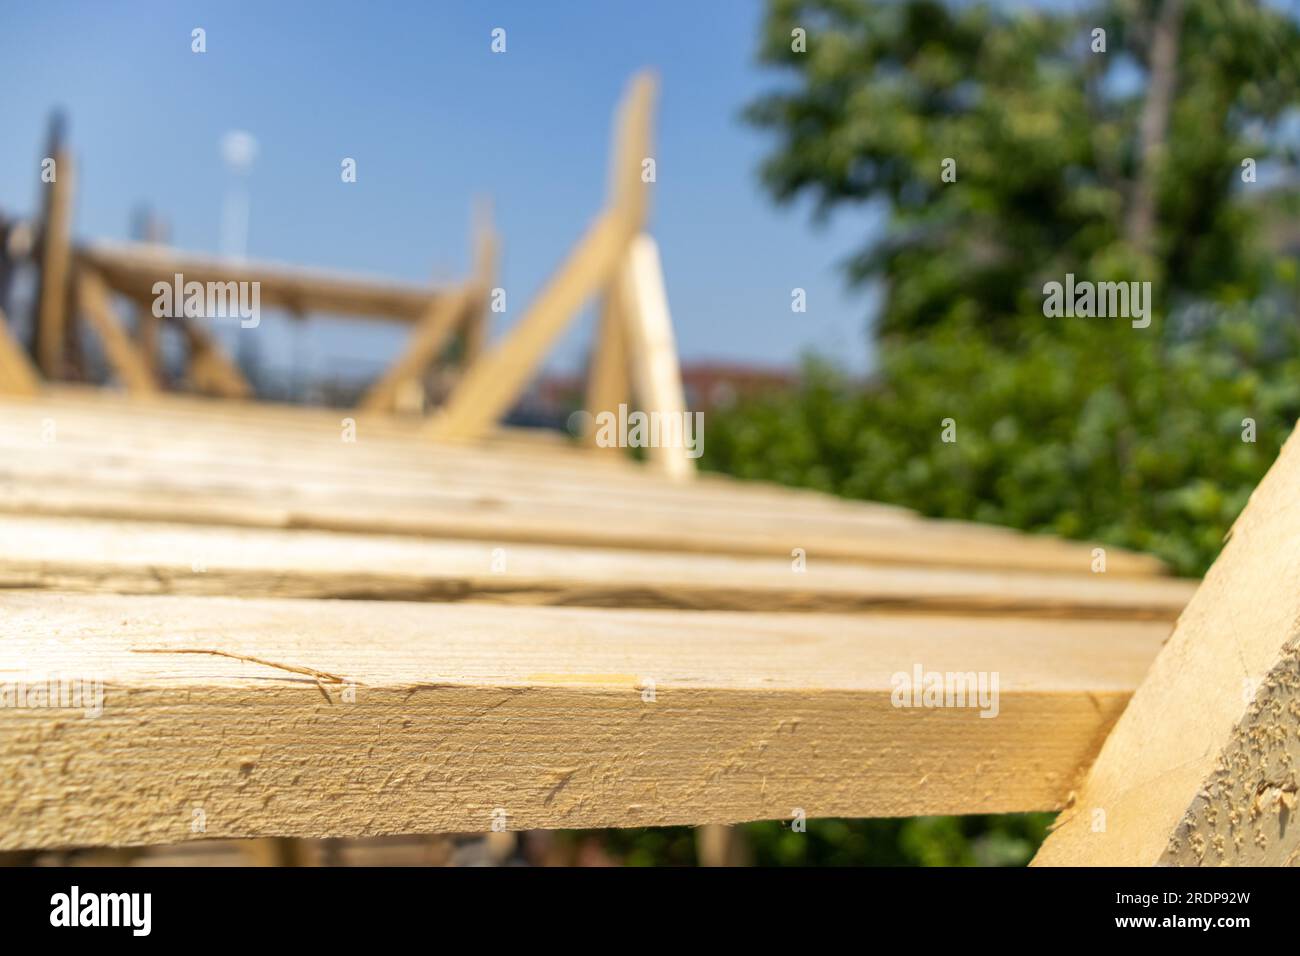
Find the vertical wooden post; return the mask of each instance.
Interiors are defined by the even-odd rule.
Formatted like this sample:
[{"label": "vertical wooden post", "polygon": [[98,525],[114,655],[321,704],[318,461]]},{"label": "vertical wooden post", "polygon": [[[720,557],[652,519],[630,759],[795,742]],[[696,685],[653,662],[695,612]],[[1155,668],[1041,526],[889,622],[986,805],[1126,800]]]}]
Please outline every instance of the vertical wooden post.
[{"label": "vertical wooden post", "polygon": [[[680,422],[685,436],[687,410],[657,244],[650,236],[642,234],[633,241],[620,277],[623,293],[620,298],[627,308],[626,332],[634,393],[642,410],[652,415],[658,414],[662,422]],[[694,459],[688,456],[685,448],[662,443],[646,450],[653,465],[674,480],[690,479],[695,473]],[[702,434],[696,431],[695,440],[702,440]]]},{"label": "vertical wooden post", "polygon": [[[138,303],[135,313],[134,336],[138,349],[147,366],[157,380],[162,376],[160,345],[161,320],[155,316],[148,303]],[[167,242],[167,228],[165,223],[145,207],[137,212],[132,231],[137,239],[158,246]]]},{"label": "vertical wooden post", "polygon": [[75,172],[70,152],[60,145],[53,151],[54,167],[54,180],[47,184],[45,211],[40,246],[41,268],[35,334],[37,363],[46,378],[55,381],[63,376],[67,328],[67,295],[70,272],[71,246],[70,231]]}]

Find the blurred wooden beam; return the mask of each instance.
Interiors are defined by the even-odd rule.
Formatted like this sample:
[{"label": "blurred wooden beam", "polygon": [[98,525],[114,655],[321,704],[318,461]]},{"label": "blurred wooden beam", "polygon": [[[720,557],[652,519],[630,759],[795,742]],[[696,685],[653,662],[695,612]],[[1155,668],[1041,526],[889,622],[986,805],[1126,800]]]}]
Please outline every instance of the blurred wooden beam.
[{"label": "blurred wooden beam", "polygon": [[472,282],[473,297],[466,310],[464,322],[462,368],[468,368],[478,361],[486,345],[492,292],[496,276],[499,252],[499,241],[492,223],[490,206],[484,203],[477,213],[475,227],[475,261]]},{"label": "blurred wooden beam", "polygon": [[81,267],[76,274],[76,290],[79,309],[99,337],[106,357],[116,376],[133,396],[152,396],[159,392],[158,385],[145,359],[138,351],[113,311],[109,290],[99,277],[89,270]]},{"label": "blurred wooden beam", "polygon": [[[660,259],[655,241],[643,233],[633,241],[620,277],[624,290],[620,299],[627,311],[626,331],[633,383],[638,409],[660,417],[661,422],[678,422],[685,436],[687,410]],[[695,473],[695,459],[688,457],[685,448],[662,441],[646,449],[648,458],[655,467],[674,480],[690,479]],[[696,441],[702,440],[702,434],[695,433]]]},{"label": "blurred wooden beam", "polygon": [[369,413],[389,412],[394,410],[400,390],[409,383],[417,381],[446,345],[465,315],[472,298],[470,289],[466,288],[451,294],[440,295],[429,303],[425,314],[413,332],[406,348],[381,379],[369,388],[358,405],[359,410]]},{"label": "blurred wooden beam", "polygon": [[68,317],[67,298],[71,261],[71,221],[75,171],[70,153],[60,145],[51,157],[55,161],[53,181],[46,184],[44,215],[40,239],[40,279],[38,288],[35,336],[37,363],[46,379],[57,380],[63,376]]},{"label": "blurred wooden beam", "polygon": [[629,393],[628,352],[625,311],[621,298],[623,291],[621,284],[615,280],[603,296],[599,321],[589,364],[585,405],[586,411],[593,417],[586,438],[588,444],[595,446],[598,432],[594,425],[594,417],[602,412],[611,412],[617,415],[619,405],[627,401]]},{"label": "blurred wooden beam", "polygon": [[647,185],[642,176],[642,160],[648,155],[657,81],[652,73],[642,72],[634,78],[621,104],[616,122],[612,192],[609,205],[597,218],[526,313],[495,349],[469,368],[442,411],[430,425],[431,436],[454,439],[478,438],[494,426],[508,411],[544,359],[545,354],[591,296],[610,283],[633,237],[642,230],[648,207]]},{"label": "blurred wooden beam", "polygon": [[188,373],[191,387],[200,393],[235,399],[251,398],[254,390],[238,367],[226,354],[214,337],[196,321],[185,319],[176,319],[186,340],[189,353]]},{"label": "blurred wooden beam", "polygon": [[627,223],[617,214],[606,212],[594,223],[528,311],[501,343],[468,369],[446,405],[430,425],[430,435],[443,439],[469,439],[481,437],[503,417],[543,360],[546,353],[589,297],[609,279],[631,238]]},{"label": "blurred wooden beam", "polygon": [[0,309],[0,393],[12,395],[35,395],[40,385],[38,374],[25,351],[11,333],[5,313]]},{"label": "blurred wooden beam", "polygon": [[187,282],[259,282],[260,305],[264,308],[282,308],[301,314],[321,312],[417,323],[432,299],[455,291],[376,278],[346,276],[339,273],[278,264],[205,256],[139,243],[96,243],[77,247],[78,256],[102,275],[105,282],[116,291],[142,302],[153,300],[155,282],[173,284],[178,273]]},{"label": "blurred wooden beam", "polygon": [[[137,300],[134,327],[134,336],[140,351],[150,370],[158,379],[163,373],[160,349],[160,336],[162,320],[157,317],[147,301]],[[147,209],[143,209],[138,212],[133,225],[133,230],[139,239],[150,245],[162,246],[167,240],[168,230],[164,222]]]}]

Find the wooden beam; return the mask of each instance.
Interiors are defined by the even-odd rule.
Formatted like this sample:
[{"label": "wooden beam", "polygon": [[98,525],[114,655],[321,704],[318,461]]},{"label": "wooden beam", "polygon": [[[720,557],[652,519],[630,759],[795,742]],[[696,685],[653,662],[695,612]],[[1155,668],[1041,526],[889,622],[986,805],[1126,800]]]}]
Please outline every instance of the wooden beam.
[{"label": "wooden beam", "polygon": [[499,497],[547,503],[557,496],[586,502],[593,487],[607,494],[632,494],[648,507],[694,505],[726,508],[742,520],[775,514],[801,519],[813,513],[832,517],[843,525],[913,522],[919,516],[896,506],[842,499],[813,491],[754,482],[738,482],[720,474],[705,474],[689,485],[672,485],[633,461],[593,454],[559,436],[497,432],[489,446],[469,444],[432,445],[418,441],[420,424],[384,416],[356,418],[362,441],[341,449],[339,410],[262,402],[236,405],[173,392],[146,407],[103,389],[64,385],[44,388],[40,404],[0,402],[0,443],[25,459],[36,460],[22,451],[45,417],[57,417],[62,424],[57,448],[41,445],[41,460],[52,465],[56,456],[74,472],[129,457],[133,467],[208,471],[233,476],[235,468],[289,482],[329,480],[347,494],[386,488],[398,495],[472,491],[479,499]]},{"label": "wooden beam", "polygon": [[435,287],[264,262],[206,256],[140,243],[96,243],[77,247],[78,258],[97,270],[111,288],[140,302],[153,301],[155,282],[174,283],[175,274],[181,274],[186,282],[258,282],[262,308],[282,308],[300,314],[319,312],[410,322],[419,321],[432,299],[448,291]]},{"label": "wooden beam", "polygon": [[237,595],[252,597],[461,601],[590,607],[839,613],[874,611],[901,613],[1026,616],[1062,619],[1175,620],[1196,588],[1194,582],[1169,578],[1129,578],[1095,575],[872,566],[822,560],[795,574],[787,561],[756,557],[658,553],[631,549],[625,550],[284,530],[8,515],[0,542],[0,586],[140,594]]},{"label": "wooden beam", "polygon": [[[159,381],[163,380],[164,372],[161,359],[161,332],[162,320],[156,316],[148,301],[137,301],[133,330],[136,343],[150,370]],[[168,230],[165,222],[146,208],[138,211],[132,226],[137,238],[150,245],[161,246],[167,242]]]},{"label": "wooden beam", "polygon": [[[788,568],[800,550],[810,561],[841,560],[1090,573],[1094,557],[1090,545],[957,522],[923,520],[876,506],[760,489],[732,481],[708,482],[686,495],[630,466],[606,465],[588,453],[519,452],[421,447],[368,435],[363,424],[357,444],[341,443],[339,412],[297,411],[252,439],[247,430],[263,410],[220,411],[227,406],[190,399],[171,412],[151,406],[113,424],[116,414],[90,414],[63,403],[7,404],[0,444],[13,450],[0,508],[11,511],[293,528],[659,550],[749,554],[781,559]],[[1162,565],[1148,556],[1107,549],[1107,576],[1158,573]],[[43,417],[58,418],[61,441],[48,447],[38,440]],[[205,410],[214,408],[228,419],[230,427],[205,427]],[[513,471],[522,478],[513,484],[500,475]]]},{"label": "wooden beam", "polygon": [[505,414],[536,371],[546,353],[591,295],[608,282],[633,235],[627,223],[619,214],[605,212],[593,223],[555,276],[546,285],[535,302],[504,339],[467,370],[446,405],[429,424],[429,436],[444,439],[474,439],[485,435]]},{"label": "wooden beam", "polygon": [[35,395],[39,389],[39,377],[27,354],[10,331],[5,313],[0,309],[0,393],[25,396]]},{"label": "wooden beam", "polygon": [[609,208],[617,210],[639,233],[647,221],[649,208],[649,191],[643,165],[646,160],[653,159],[653,118],[658,92],[657,76],[652,71],[642,71],[634,76],[618,110],[611,152]]},{"label": "wooden beam", "polygon": [[394,411],[399,392],[404,386],[417,381],[451,339],[454,332],[466,315],[473,299],[472,290],[467,288],[451,294],[441,295],[431,301],[425,315],[416,326],[403,352],[379,380],[366,391],[358,405],[359,410],[374,414]]},{"label": "wooden beam", "polygon": [[71,266],[71,223],[75,173],[73,160],[69,151],[59,146],[53,153],[55,180],[46,184],[44,219],[40,240],[40,255],[41,269],[37,303],[36,344],[37,363],[46,379],[55,380],[63,377],[68,318],[67,297]]},{"label": "wooden beam", "polygon": [[1150,866],[1159,864],[1279,866],[1300,863],[1300,828],[1295,823],[1300,755],[1300,507],[1300,433],[1293,433],[1235,524],[1225,545],[1087,776],[1034,861],[1036,865]]},{"label": "wooden beam", "polygon": [[77,301],[81,312],[96,331],[110,365],[117,377],[132,395],[138,397],[155,395],[159,391],[157,383],[146,361],[139,353],[113,311],[109,290],[96,274],[85,268],[79,268],[76,274]]},{"label": "wooden beam", "polygon": [[477,210],[475,224],[475,260],[472,284],[474,296],[466,311],[463,334],[462,368],[468,368],[478,361],[487,343],[490,302],[497,273],[497,264],[499,253],[499,241],[493,224],[490,204],[483,202]]},{"label": "wooden beam", "polygon": [[[689,421],[657,244],[649,235],[641,234],[633,241],[620,277],[623,289],[621,300],[625,305],[628,349],[633,375],[633,390],[639,410],[658,417],[664,428],[676,422],[678,445],[666,439],[647,448],[647,456],[653,465],[674,481],[692,478],[695,471],[695,455],[702,451],[703,429],[695,429],[694,422],[702,416],[692,416]],[[687,448],[686,437],[689,433],[695,449]]]},{"label": "wooden beam", "polygon": [[[643,510],[628,507],[623,497],[605,501],[590,491],[585,502],[559,501],[540,507],[535,500],[484,499],[460,494],[419,497],[334,492],[304,484],[300,493],[285,498],[285,487],[245,472],[233,484],[212,474],[131,474],[131,470],[107,469],[83,481],[46,467],[37,480],[12,477],[0,488],[0,512],[118,518],[254,527],[289,528],[410,536],[445,537],[498,543],[555,544],[677,552],[755,555],[780,560],[789,569],[801,551],[810,560],[837,560],[934,567],[960,567],[1077,573],[1088,570],[1091,559],[1086,546],[995,529],[927,522],[904,524],[881,523],[868,530],[850,523],[810,522],[774,515],[769,519],[700,508]],[[1108,575],[1151,574],[1160,564],[1144,556],[1112,552],[1108,555]]]},{"label": "wooden beam", "polygon": [[430,434],[436,438],[477,439],[503,417],[536,371],[550,347],[591,296],[611,282],[631,240],[643,228],[648,210],[648,186],[642,175],[642,161],[649,158],[657,81],[652,73],[644,72],[635,75],[620,105],[616,119],[612,155],[610,197],[606,210],[597,218],[518,324],[510,330],[503,342],[468,369],[444,409],[431,423]]},{"label": "wooden beam", "polygon": [[211,333],[195,320],[182,318],[173,320],[180,328],[186,340],[188,351],[188,377],[192,388],[202,394],[214,395],[230,399],[245,399],[253,396],[254,390],[236,364],[229,358]]},{"label": "wooden beam", "polygon": [[627,401],[630,394],[628,370],[628,350],[625,309],[621,301],[622,287],[616,278],[603,297],[596,337],[590,357],[586,394],[585,409],[593,418],[584,440],[591,446],[597,447],[594,417],[605,411],[617,415],[619,405]]},{"label": "wooden beam", "polygon": [[[648,186],[642,174],[642,164],[651,151],[652,115],[657,92],[657,82],[652,73],[644,72],[636,76],[617,116],[609,174],[609,203],[612,208],[622,208],[628,220],[644,224],[648,211]],[[629,346],[627,331],[629,303],[625,301],[626,289],[621,280],[622,270],[616,269],[604,293],[596,336],[592,351],[586,394],[586,411],[594,417],[603,411],[617,414],[619,404],[626,402],[630,395],[628,364]],[[596,447],[596,429],[592,426],[585,437],[591,447]]]},{"label": "wooden beam", "polygon": [[[203,809],[207,838],[488,831],[495,821],[509,829],[706,824],[792,817],[851,817],[1042,810],[1061,802],[1078,768],[1090,761],[1167,634],[1164,624],[848,617],[833,622],[810,616],[333,602],[327,611],[314,602],[11,593],[0,595],[0,668],[11,696],[22,686],[27,701],[56,674],[69,694],[81,688],[80,707],[0,707],[0,849],[77,845],[136,845],[191,840],[195,807]],[[895,673],[936,672],[1000,675],[996,719],[986,719],[993,698],[969,707],[894,707]]]}]

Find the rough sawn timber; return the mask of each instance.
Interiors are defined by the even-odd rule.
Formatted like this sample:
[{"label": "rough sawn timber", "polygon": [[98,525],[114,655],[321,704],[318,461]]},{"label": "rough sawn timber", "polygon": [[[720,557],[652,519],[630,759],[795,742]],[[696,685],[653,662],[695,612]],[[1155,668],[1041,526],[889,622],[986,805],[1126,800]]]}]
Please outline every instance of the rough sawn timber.
[{"label": "rough sawn timber", "polygon": [[[1046,810],[1062,802],[1079,767],[1090,761],[1167,634],[1167,624],[636,611],[336,602],[10,593],[0,596],[0,679],[9,691],[55,676],[103,681],[102,713],[47,707],[0,707],[0,848],[171,843],[200,837],[331,836],[490,830],[496,814],[510,829],[723,823],[793,816],[846,817]],[[1000,673],[999,716],[985,720],[976,707],[900,708],[891,704],[891,675],[919,664],[927,670]]]},{"label": "rough sawn timber", "polygon": [[1297,766],[1300,761],[1300,434],[1293,433],[1233,527],[1230,539],[1202,583],[1072,803],[1034,861],[1038,865],[1296,865],[1300,860],[1300,827],[1296,826]]}]

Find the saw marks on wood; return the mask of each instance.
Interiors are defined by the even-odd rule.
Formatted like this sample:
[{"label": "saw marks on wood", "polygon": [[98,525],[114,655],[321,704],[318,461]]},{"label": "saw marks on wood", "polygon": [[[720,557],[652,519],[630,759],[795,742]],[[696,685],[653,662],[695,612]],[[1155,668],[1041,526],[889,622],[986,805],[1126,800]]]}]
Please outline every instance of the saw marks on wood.
[{"label": "saw marks on wood", "polygon": [[887,610],[973,614],[1020,614],[1049,617],[1174,620],[1189,598],[1195,585],[1176,579],[1021,573],[962,569],[938,570],[856,564],[814,559],[798,572],[789,560],[502,543],[498,545],[444,539],[236,528],[160,523],[10,516],[0,526],[0,586],[129,593],[495,602],[521,604],[773,611],[778,610],[839,611]]},{"label": "saw marks on wood", "polygon": [[[1100,574],[1092,546],[959,522],[927,520],[903,509],[706,475],[676,485],[632,462],[549,437],[502,429],[480,443],[432,442],[419,421],[161,395],[148,404],[62,387],[0,409],[0,690],[25,702],[0,709],[0,848],[148,845],[218,837],[316,837],[574,827],[729,824],[747,820],[1049,810],[1063,804],[1146,671],[1192,590],[1148,557],[1109,548]],[[899,706],[898,676],[972,682],[961,704]],[[103,690],[96,713],[25,695],[53,680]]]},{"label": "saw marks on wood", "polygon": [[1300,861],[1300,829],[1296,825],[1297,764],[1300,759],[1300,496],[1300,436],[1293,434],[1234,526],[1230,539],[1204,580],[1066,814],[1035,860],[1038,865],[1151,865],[1159,863],[1219,865],[1293,865]]},{"label": "saw marks on wood", "polygon": [[[1165,624],[908,617],[604,610],[10,593],[0,597],[0,680],[33,685],[52,675],[103,682],[102,713],[44,707],[0,708],[0,807],[3,847],[166,843],[193,838],[194,809],[202,810],[207,837],[278,835],[322,836],[489,830],[498,812],[510,828],[723,823],[789,817],[800,807],[809,817],[1018,811],[1051,808],[1065,797],[1076,770],[1093,756],[1168,632]],[[891,678],[920,664],[928,671],[999,673],[998,717],[982,718],[978,707],[894,707]]]}]

